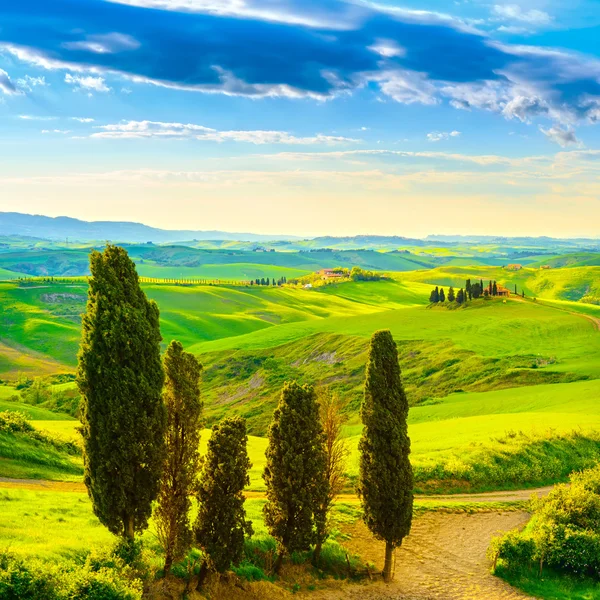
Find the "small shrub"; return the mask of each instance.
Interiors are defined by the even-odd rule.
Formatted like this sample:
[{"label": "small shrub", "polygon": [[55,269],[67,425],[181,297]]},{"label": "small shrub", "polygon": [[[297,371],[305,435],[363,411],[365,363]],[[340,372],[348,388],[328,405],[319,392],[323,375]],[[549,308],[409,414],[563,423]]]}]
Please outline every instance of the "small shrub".
[{"label": "small shrub", "polygon": [[530,565],[533,561],[536,550],[536,546],[534,540],[523,536],[520,532],[511,531],[501,536],[497,537],[493,539],[488,552],[488,557],[495,562],[500,558],[508,569]]}]

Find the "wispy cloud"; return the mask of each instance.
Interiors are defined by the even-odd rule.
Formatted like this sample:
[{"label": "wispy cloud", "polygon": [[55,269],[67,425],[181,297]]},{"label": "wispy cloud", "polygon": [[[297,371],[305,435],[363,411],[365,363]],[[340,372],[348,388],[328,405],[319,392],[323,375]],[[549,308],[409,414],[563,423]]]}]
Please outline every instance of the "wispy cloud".
[{"label": "wispy cloud", "polygon": [[516,4],[498,4],[493,6],[492,12],[495,17],[505,20],[521,22],[531,25],[547,25],[552,21],[552,17],[547,12],[536,9],[525,10]]},{"label": "wispy cloud", "polygon": [[19,91],[11,80],[7,72],[0,68],[0,91],[5,95],[17,95],[21,93]]},{"label": "wispy cloud", "polygon": [[46,81],[45,76],[40,76],[36,77],[28,75],[23,76],[25,77],[17,79],[17,85],[20,89],[31,92],[36,87],[46,87],[49,85]]},{"label": "wispy cloud", "polygon": [[58,118],[54,116],[45,116],[33,115],[23,114],[18,116],[19,119],[27,121],[48,121],[55,120]]},{"label": "wispy cloud", "polygon": [[71,117],[71,120],[73,120],[83,124],[86,124],[94,122],[96,120],[93,118],[75,117]]},{"label": "wispy cloud", "polygon": [[41,133],[44,134],[57,134],[66,135],[72,132],[69,130],[57,129],[53,129],[51,130],[42,130]]},{"label": "wispy cloud", "polygon": [[581,147],[582,143],[577,138],[574,131],[569,129],[563,129],[557,126],[546,129],[540,127],[540,131],[551,141],[558,144],[562,147],[575,146]]},{"label": "wispy cloud", "polygon": [[249,143],[258,145],[269,144],[278,144],[301,145],[319,144],[330,145],[348,143],[356,143],[360,140],[345,137],[320,134],[305,137],[292,135],[288,132],[282,131],[254,130],[240,130],[222,131],[195,124],[187,123],[145,121],[126,121],[120,123],[96,126],[96,129],[102,130],[91,134],[91,138],[110,139],[171,138],[190,138],[203,141],[224,142],[228,141]]},{"label": "wispy cloud", "polygon": [[63,42],[62,47],[66,49],[93,53],[98,54],[112,54],[130,50],[134,50],[140,47],[140,43],[132,37],[128,35],[120,33],[111,33],[99,35],[88,35],[82,40]]},{"label": "wispy cloud", "polygon": [[107,86],[103,77],[84,76],[74,75],[67,73],[64,80],[68,85],[73,85],[76,90],[92,91],[105,93],[110,92],[111,88]]},{"label": "wispy cloud", "polygon": [[451,138],[455,138],[460,136],[462,132],[454,130],[450,132],[431,132],[427,134],[427,139],[431,142],[438,142],[443,140],[447,140]]}]

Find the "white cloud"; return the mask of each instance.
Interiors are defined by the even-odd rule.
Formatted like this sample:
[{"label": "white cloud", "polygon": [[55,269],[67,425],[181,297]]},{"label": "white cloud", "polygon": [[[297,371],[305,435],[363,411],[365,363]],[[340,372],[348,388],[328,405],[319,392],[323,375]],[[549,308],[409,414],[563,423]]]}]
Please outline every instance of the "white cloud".
[{"label": "white cloud", "polygon": [[62,47],[69,50],[78,51],[85,51],[98,54],[110,54],[137,49],[141,45],[136,39],[129,35],[113,32],[113,33],[98,35],[89,35],[83,40],[63,43]]},{"label": "white cloud", "polygon": [[106,85],[104,77],[82,76],[74,75],[67,73],[64,80],[68,84],[75,86],[75,90],[83,90],[100,92],[105,93],[110,92],[111,88]]},{"label": "white cloud", "polygon": [[519,35],[524,34],[531,33],[531,31],[525,27],[513,25],[502,25],[497,28],[497,31],[510,34]]},{"label": "white cloud", "polygon": [[92,118],[72,117],[71,118],[71,119],[80,123],[91,123],[95,121],[96,120]]},{"label": "white cloud", "polygon": [[50,116],[46,116],[28,115],[24,114],[18,116],[19,119],[29,121],[47,121],[56,120],[57,118],[58,117]]},{"label": "white cloud", "polygon": [[21,93],[15,86],[11,80],[7,72],[0,68],[0,92],[6,95],[18,95]]},{"label": "white cloud", "polygon": [[427,134],[428,140],[432,142],[436,142],[449,139],[449,138],[458,137],[461,135],[461,132],[455,130],[450,132],[431,132]]},{"label": "white cloud", "polygon": [[55,129],[51,130],[42,130],[41,133],[44,134],[60,134],[65,135],[71,133],[71,131],[69,130]]},{"label": "white cloud", "polygon": [[567,129],[563,129],[555,125],[548,129],[540,128],[540,130],[549,140],[558,144],[562,147],[575,146],[581,147],[582,143],[577,138],[573,130]]},{"label": "white cloud", "polygon": [[312,27],[323,27],[340,30],[351,28],[364,12],[363,8],[349,3],[334,10],[328,9],[325,5],[322,9],[315,3],[308,3],[304,8],[302,2],[283,2],[279,0],[108,0],[111,2],[149,8],[182,12],[189,12],[210,14],[218,16],[260,20]]},{"label": "white cloud", "polygon": [[387,58],[396,57],[404,57],[406,54],[406,50],[393,40],[383,39],[378,39],[375,44],[371,45],[368,49],[382,56]]},{"label": "white cloud", "polygon": [[17,80],[17,86],[21,89],[31,92],[34,87],[45,87],[49,85],[46,81],[44,76],[36,77],[25,75],[26,76]]},{"label": "white cloud", "polygon": [[356,143],[360,140],[338,136],[331,136],[322,134],[306,137],[298,137],[284,131],[254,130],[241,130],[221,131],[195,124],[187,123],[144,121],[129,121],[115,124],[103,125],[96,127],[102,131],[91,134],[91,138],[110,139],[169,138],[173,139],[188,138],[204,141],[225,142],[229,141],[250,143],[258,145],[267,144],[279,144],[302,145],[317,144],[332,145],[342,143]]},{"label": "white cloud", "polygon": [[378,81],[382,92],[396,101],[405,104],[411,104],[418,103],[428,105],[436,105],[439,101],[436,96],[437,90],[434,84],[429,80],[425,74],[411,71],[399,70],[393,70],[384,72],[377,74],[368,74],[367,78],[372,81]]},{"label": "white cloud", "polygon": [[506,4],[502,5],[494,5],[492,11],[494,16],[503,20],[523,22],[532,25],[547,25],[552,21],[552,17],[547,13],[543,11],[535,9],[527,10],[523,10],[518,4]]},{"label": "white cloud", "polygon": [[510,100],[504,107],[502,111],[503,115],[509,119],[516,118],[525,123],[530,123],[532,118],[541,115],[547,115],[549,112],[549,108],[546,102],[542,99],[536,96],[530,97],[519,95]]}]

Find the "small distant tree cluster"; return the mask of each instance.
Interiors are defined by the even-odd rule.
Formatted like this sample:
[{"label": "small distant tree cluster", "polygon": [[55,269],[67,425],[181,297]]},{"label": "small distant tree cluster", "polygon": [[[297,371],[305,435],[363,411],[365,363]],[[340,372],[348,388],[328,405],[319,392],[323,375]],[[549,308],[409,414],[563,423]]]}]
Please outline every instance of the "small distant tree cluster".
[{"label": "small distant tree cluster", "polygon": [[376,538],[385,541],[385,563],[383,573],[384,581],[389,582],[392,578],[392,567],[393,551],[400,545],[411,529],[413,504],[413,473],[409,458],[410,444],[407,425],[408,403],[401,380],[397,348],[390,332],[386,330],[377,332],[372,336],[367,364],[364,398],[361,409],[361,415],[364,427],[359,445],[360,455],[358,491],[362,501],[365,522]]},{"label": "small distant tree cluster", "polygon": [[350,271],[350,278],[354,281],[379,281],[381,278],[381,274],[372,271],[364,270],[356,266]]},{"label": "small distant tree cluster", "polygon": [[267,460],[263,476],[267,490],[267,502],[264,508],[265,523],[270,533],[277,541],[278,551],[275,572],[280,572],[284,555],[299,551],[305,551],[318,542],[318,532],[326,531],[322,507],[327,504],[330,487],[326,476],[327,458],[325,447],[325,436],[320,419],[318,402],[313,388],[296,382],[289,382],[284,385],[278,406],[274,411],[268,434],[269,443],[266,453]]},{"label": "small distant tree cluster", "polygon": [[287,283],[287,278],[284,276],[275,280],[275,278],[257,278],[249,283],[252,285],[265,286],[279,286],[283,285]]}]

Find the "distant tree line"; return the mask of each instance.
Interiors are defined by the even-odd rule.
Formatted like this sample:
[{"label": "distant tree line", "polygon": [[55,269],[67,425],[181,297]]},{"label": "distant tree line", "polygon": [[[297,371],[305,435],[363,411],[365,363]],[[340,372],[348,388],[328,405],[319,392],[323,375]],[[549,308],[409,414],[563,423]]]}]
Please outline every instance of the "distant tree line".
[{"label": "distant tree line", "polygon": [[[135,267],[123,248],[108,245],[103,252],[92,251],[87,308],[83,317],[82,338],[78,359],[77,384],[82,395],[81,412],[85,479],[94,512],[102,523],[136,552],[136,535],[146,529],[153,514],[164,555],[164,575],[195,546],[202,550],[198,587],[210,571],[221,573],[243,560],[245,540],[253,533],[244,506],[244,488],[249,484],[246,420],[231,416],[214,425],[205,456],[198,454],[203,410],[200,386],[202,364],[177,341],[172,341],[161,358],[158,306],[143,293]],[[313,561],[318,565],[322,546],[331,533],[330,513],[333,502],[344,486],[348,449],[341,434],[345,419],[343,402],[331,393],[293,382],[285,382],[269,428],[264,475],[267,499],[263,512],[267,529],[277,544],[276,574],[290,554],[312,550]],[[364,398],[361,411],[364,427],[360,445],[359,491],[367,526],[386,546],[383,576],[386,582],[393,577],[393,553],[411,529],[413,497],[413,475],[409,459],[410,443],[407,432],[408,402],[401,382],[397,348],[389,330],[373,334],[367,363]],[[193,498],[199,507],[193,524],[189,519]]]},{"label": "distant tree line", "polygon": [[271,280],[267,277],[268,278],[257,278],[254,280],[250,281],[250,285],[265,286],[281,286],[287,283],[287,279],[285,276],[275,280],[273,277]]},{"label": "distant tree line", "polygon": [[[448,302],[450,303],[455,302],[460,305],[470,300],[481,298],[495,297],[499,295],[499,286],[495,280],[490,280],[486,286],[484,286],[483,280],[476,281],[472,283],[471,279],[467,279],[464,288],[460,288],[456,294],[454,288],[449,286],[447,296],[443,288],[436,286],[431,292],[429,298],[429,303],[434,304]],[[516,283],[514,289],[514,294],[518,295]],[[524,299],[525,295],[522,289],[521,295]]]}]

